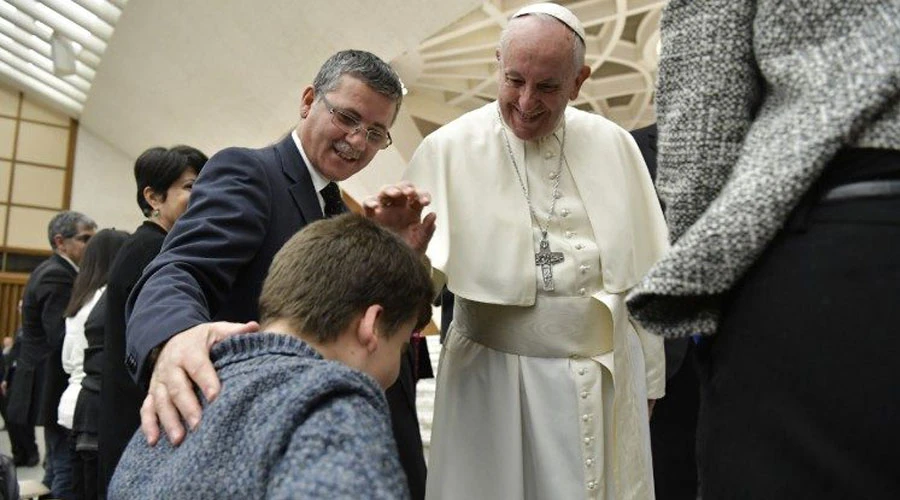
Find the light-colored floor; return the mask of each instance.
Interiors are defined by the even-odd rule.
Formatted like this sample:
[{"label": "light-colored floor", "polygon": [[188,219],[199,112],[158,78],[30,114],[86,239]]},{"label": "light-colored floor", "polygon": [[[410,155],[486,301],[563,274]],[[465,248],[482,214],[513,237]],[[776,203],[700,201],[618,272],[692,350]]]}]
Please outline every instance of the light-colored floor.
[{"label": "light-colored floor", "polygon": [[[19,480],[35,480],[39,481],[43,478],[44,470],[40,462],[37,466],[31,467],[17,467],[17,476]],[[8,434],[5,428],[0,434],[0,451],[7,456],[12,456],[11,446]],[[36,427],[36,438],[41,457],[45,457],[45,451],[43,435],[43,427]]]},{"label": "light-colored floor", "polygon": [[[425,454],[427,461],[430,444],[431,428],[433,413],[433,405],[435,393],[435,379],[426,379],[420,381],[417,386],[417,396],[416,401]],[[33,467],[17,467],[18,480],[35,480],[39,481],[43,478],[44,472],[43,468],[41,464]],[[433,368],[436,374],[440,348],[438,336],[434,335],[426,337]],[[8,456],[12,455],[8,434],[5,429],[0,434],[0,451]],[[36,427],[36,438],[42,460],[45,455],[45,451],[42,427]]]}]

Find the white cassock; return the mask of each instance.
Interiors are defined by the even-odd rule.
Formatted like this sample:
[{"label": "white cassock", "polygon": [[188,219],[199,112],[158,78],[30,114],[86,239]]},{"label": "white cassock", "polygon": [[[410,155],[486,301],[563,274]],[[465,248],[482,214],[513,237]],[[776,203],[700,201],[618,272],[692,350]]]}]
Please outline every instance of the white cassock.
[{"label": "white cassock", "polygon": [[[432,194],[431,210],[438,215],[437,230],[427,250],[438,282],[444,281],[457,297],[453,323],[442,351],[438,374],[426,497],[433,499],[645,499],[654,497],[647,402],[664,394],[664,360],[662,340],[640,330],[628,317],[623,297],[667,248],[666,229],[652,184],[637,146],[627,132],[602,117],[570,108],[565,111],[566,133],[562,169],[559,165],[562,125],[550,136],[526,143],[505,131],[538,219],[532,217],[507,148],[496,102],[465,115],[428,136],[417,150],[405,177]],[[564,261],[551,266],[555,291],[544,291],[541,268],[535,264],[535,254],[549,213],[556,171],[560,171],[560,195],[547,233],[551,251],[563,253]]]}]

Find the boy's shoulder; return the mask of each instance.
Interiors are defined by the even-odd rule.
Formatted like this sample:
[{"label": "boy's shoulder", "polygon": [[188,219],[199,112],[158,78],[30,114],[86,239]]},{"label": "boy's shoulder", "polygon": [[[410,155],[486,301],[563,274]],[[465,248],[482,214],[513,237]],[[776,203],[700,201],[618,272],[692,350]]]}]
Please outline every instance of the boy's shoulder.
[{"label": "boy's shoulder", "polygon": [[232,391],[241,392],[246,390],[257,397],[267,399],[276,393],[272,403],[322,398],[326,393],[372,395],[379,399],[383,399],[382,391],[373,378],[340,362],[323,359],[319,353],[299,338],[281,334],[258,333],[232,337],[220,343],[214,348],[212,357],[223,383],[222,397]]}]

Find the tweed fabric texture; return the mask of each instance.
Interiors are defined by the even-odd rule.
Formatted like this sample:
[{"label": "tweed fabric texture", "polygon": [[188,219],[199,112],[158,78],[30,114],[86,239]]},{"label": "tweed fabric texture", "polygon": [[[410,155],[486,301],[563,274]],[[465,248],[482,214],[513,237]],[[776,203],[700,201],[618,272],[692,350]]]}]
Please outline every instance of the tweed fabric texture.
[{"label": "tweed fabric texture", "polygon": [[213,403],[204,405],[203,419],[197,430],[190,433],[179,447],[173,448],[164,436],[155,447],[149,447],[138,430],[120,461],[109,490],[109,499],[142,498],[191,499],[211,498],[304,498],[389,499],[408,498],[406,483],[391,430],[387,404],[382,391],[371,377],[337,362],[325,360],[307,344],[292,336],[277,334],[252,334],[232,337],[214,346],[211,355],[222,383],[222,391]]},{"label": "tweed fabric texture", "polygon": [[777,234],[787,218],[839,150],[850,147],[900,148],[900,3],[896,0],[820,0],[805,2],[774,0],[672,0],[664,10],[657,108],[659,119],[658,193],[664,202],[673,246],[630,294],[627,302],[634,318],[650,331],[668,337],[715,333],[724,297]]}]

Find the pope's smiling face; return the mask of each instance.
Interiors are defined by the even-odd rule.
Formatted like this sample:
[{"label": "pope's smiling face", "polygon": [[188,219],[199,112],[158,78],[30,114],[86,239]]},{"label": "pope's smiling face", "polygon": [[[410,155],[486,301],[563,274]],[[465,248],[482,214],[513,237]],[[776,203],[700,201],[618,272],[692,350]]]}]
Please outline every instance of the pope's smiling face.
[{"label": "pope's smiling face", "polygon": [[589,67],[576,68],[574,53],[575,34],[561,23],[532,16],[524,16],[512,20],[497,55],[500,66],[498,99],[503,120],[518,138],[524,140],[538,139],[552,133],[559,124],[569,100],[575,99],[584,81],[590,73]]}]

